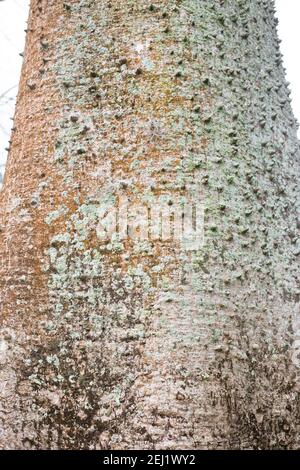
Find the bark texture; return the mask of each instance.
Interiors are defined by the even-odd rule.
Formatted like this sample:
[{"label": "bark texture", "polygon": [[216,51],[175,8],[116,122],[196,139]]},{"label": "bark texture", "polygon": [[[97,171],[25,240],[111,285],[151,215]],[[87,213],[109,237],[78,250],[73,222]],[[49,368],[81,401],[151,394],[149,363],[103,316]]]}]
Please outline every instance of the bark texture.
[{"label": "bark texture", "polygon": [[[94,0],[32,0],[24,61],[14,125],[15,129],[1,196],[1,238],[0,447],[8,449],[120,449],[299,448],[299,364],[300,332],[299,309],[299,146],[278,44],[272,0]],[[199,187],[205,201],[205,246],[189,253],[174,243],[151,241],[145,245],[128,240],[124,243],[101,244],[97,232],[99,211],[115,202],[122,193],[133,201],[150,201],[157,196],[184,198],[187,193],[196,195]]]}]

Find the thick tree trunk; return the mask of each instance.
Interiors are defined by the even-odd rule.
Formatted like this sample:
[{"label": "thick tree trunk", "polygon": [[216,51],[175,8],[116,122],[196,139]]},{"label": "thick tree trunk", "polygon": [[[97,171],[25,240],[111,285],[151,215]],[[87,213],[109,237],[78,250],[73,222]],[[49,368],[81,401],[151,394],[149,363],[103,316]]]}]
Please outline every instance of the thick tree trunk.
[{"label": "thick tree trunk", "polygon": [[[1,448],[104,448],[108,449],[199,448],[299,448],[299,367],[297,354],[300,342],[299,311],[299,252],[299,148],[279,51],[272,0],[209,0],[80,0],[32,0],[24,63],[15,118],[15,129],[1,198],[1,337],[0,348]],[[140,244],[134,237],[106,244],[99,236],[99,213],[126,196],[132,208],[138,201],[154,204],[156,199],[205,201],[205,243],[194,250],[185,250],[178,241],[152,240]]]}]

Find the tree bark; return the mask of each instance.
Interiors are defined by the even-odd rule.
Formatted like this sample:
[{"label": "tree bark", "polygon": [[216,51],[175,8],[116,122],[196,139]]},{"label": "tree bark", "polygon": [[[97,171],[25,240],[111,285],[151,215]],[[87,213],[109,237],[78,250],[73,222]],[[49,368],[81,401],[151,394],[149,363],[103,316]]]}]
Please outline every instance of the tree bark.
[{"label": "tree bark", "polygon": [[[1,295],[0,388],[1,418],[0,448],[8,449],[250,449],[299,448],[299,443],[299,266],[299,146],[278,44],[272,0],[152,0],[94,0],[31,0],[25,55],[15,117],[12,143],[1,196]],[[204,245],[194,250],[184,250],[179,243],[161,239],[140,243],[134,237],[105,244],[99,238],[99,213],[125,195],[131,206],[161,199],[205,201]]]}]

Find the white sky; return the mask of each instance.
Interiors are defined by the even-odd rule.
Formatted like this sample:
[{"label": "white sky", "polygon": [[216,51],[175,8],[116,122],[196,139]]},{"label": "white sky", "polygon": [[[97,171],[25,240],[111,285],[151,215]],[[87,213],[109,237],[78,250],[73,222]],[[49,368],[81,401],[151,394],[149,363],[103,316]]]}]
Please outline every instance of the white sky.
[{"label": "white sky", "polygon": [[5,163],[7,153],[4,149],[7,147],[12,123],[10,119],[14,113],[14,105],[22,62],[22,58],[18,54],[24,50],[24,41],[27,16],[28,16],[28,0],[4,0],[0,2],[0,165]]},{"label": "white sky", "polygon": [[[6,158],[6,153],[5,148],[8,144],[10,130],[12,122],[9,118],[13,116],[14,112],[14,105],[22,60],[19,54],[24,48],[24,31],[28,14],[28,0],[0,0],[0,165],[4,165]],[[281,50],[284,56],[284,63],[287,70],[287,80],[291,83],[290,87],[292,92],[292,104],[295,115],[300,123],[300,60],[298,54],[300,43],[300,30],[299,26],[300,16],[300,0],[275,0],[279,22],[279,35],[282,40],[281,46]],[[6,93],[4,97],[1,96]]]}]

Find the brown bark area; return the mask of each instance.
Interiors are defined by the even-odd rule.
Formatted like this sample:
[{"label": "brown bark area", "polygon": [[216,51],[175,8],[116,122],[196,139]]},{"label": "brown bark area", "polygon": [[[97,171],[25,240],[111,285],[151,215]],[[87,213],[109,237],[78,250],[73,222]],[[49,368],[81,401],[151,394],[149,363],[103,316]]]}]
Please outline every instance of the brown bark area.
[{"label": "brown bark area", "polygon": [[[150,2],[142,0],[134,2],[32,0],[24,63],[15,118],[15,129],[1,199],[1,373],[1,448],[167,448],[293,448],[298,446],[299,411],[297,367],[293,363],[299,302],[297,249],[299,224],[295,207],[298,194],[298,144],[277,47],[272,2],[252,2],[250,8],[242,2],[179,0]],[[97,236],[98,210],[124,194],[133,203],[161,196],[173,199],[204,196],[206,205],[206,244],[191,254],[172,242],[150,241],[146,248],[129,239],[120,247],[102,245]]]}]

